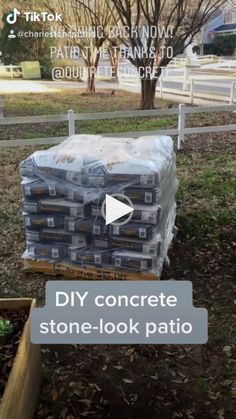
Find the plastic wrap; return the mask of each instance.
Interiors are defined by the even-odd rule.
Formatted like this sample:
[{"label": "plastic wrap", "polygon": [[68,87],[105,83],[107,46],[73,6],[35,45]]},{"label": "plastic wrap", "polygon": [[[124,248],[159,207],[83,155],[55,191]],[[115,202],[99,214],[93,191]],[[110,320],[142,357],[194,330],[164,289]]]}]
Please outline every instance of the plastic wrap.
[{"label": "plastic wrap", "polygon": [[[175,196],[178,184],[176,177],[176,162],[172,139],[168,137],[149,136],[136,139],[116,138],[105,138],[101,136],[85,135],[74,135],[59,145],[43,151],[37,151],[21,163],[20,168],[22,179],[21,183],[23,196],[22,205],[25,223],[27,247],[23,257],[26,259],[56,261],[80,265],[82,267],[93,266],[138,272],[151,272],[159,275],[167,255],[168,249],[173,238],[176,209]],[[115,193],[123,194],[132,200],[134,210],[130,221],[123,225],[106,225],[101,209],[106,194],[111,195]]]}]

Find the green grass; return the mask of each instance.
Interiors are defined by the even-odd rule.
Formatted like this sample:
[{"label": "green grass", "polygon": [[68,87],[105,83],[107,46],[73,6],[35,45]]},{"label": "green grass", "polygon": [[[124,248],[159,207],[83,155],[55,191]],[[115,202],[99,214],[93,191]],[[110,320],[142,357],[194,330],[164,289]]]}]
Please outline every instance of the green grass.
[{"label": "green grass", "polygon": [[[139,109],[140,95],[135,93],[127,92],[119,90],[111,95],[112,89],[112,85],[110,89],[98,91],[96,95],[90,96],[84,94],[84,90],[66,90],[57,92],[22,94],[23,93],[4,95],[3,100],[5,117],[20,116],[48,115],[53,114],[57,115],[67,113],[69,109],[73,109],[77,113],[111,112],[120,111],[135,110]],[[112,133],[135,131],[148,131],[172,128],[177,128],[177,116],[171,117],[133,118],[102,121],[76,121],[76,133],[89,133],[93,134]],[[18,138],[23,139],[31,139],[35,138],[64,136],[68,135],[68,127],[66,123],[50,123],[46,124],[37,124],[10,126],[0,127],[0,140],[5,140]],[[214,114],[209,114],[189,115],[186,122],[186,126],[211,125],[232,123],[235,114],[223,114],[219,115]],[[166,108],[170,102],[156,98],[155,108]]]},{"label": "green grass", "polygon": [[[41,115],[65,113],[70,109],[73,109],[76,113],[93,112],[104,112],[134,110],[140,109],[139,108],[140,95],[135,93],[127,92],[119,90],[113,95],[111,95],[112,90],[106,90],[98,91],[95,96],[85,95],[83,90],[70,90],[68,89],[60,92],[21,94],[23,93],[5,95],[3,98],[4,102],[4,115],[8,116]],[[165,108],[169,102],[164,100],[157,99],[155,105],[156,107]]]},{"label": "green grass", "polygon": [[[149,131],[167,129],[175,125],[175,120],[170,118],[141,118],[137,119],[132,119],[101,120],[95,121],[76,121],[76,133],[81,134],[98,134],[117,133],[135,131]],[[29,125],[25,124],[17,126],[17,129],[8,126],[0,129],[0,139],[4,140],[17,138],[20,139],[28,139],[67,136],[68,134],[68,123],[61,123],[59,124],[45,124]]]},{"label": "green grass", "polygon": [[[41,115],[60,114],[67,113],[69,109],[73,109],[77,113],[111,112],[116,111],[137,110],[139,107],[139,95],[134,93],[120,91],[116,91],[114,95],[111,95],[109,90],[99,92],[94,96],[88,96],[83,94],[80,90],[76,91],[67,90],[62,93],[32,94],[24,94],[8,95],[4,96],[4,116],[26,116]],[[176,126],[177,122],[177,118],[142,118],[88,121],[76,121],[76,133],[83,133],[100,134],[105,133],[115,133],[133,131],[148,131],[164,129]],[[51,123],[49,124],[44,124],[8,126],[0,128],[0,140],[5,140],[17,138],[24,139],[42,138],[49,137],[64,136],[68,135],[68,123]],[[156,102],[156,107],[167,107],[168,101],[162,101],[158,99]]]},{"label": "green grass", "polygon": [[105,133],[115,133],[133,131],[148,131],[168,128],[169,127],[174,124],[174,120],[171,118],[163,118],[159,119],[155,118],[141,118],[137,119],[135,118],[133,119],[121,120],[119,119],[103,121],[104,120],[94,121],[85,121],[77,122],[76,127],[76,131],[82,133],[90,133],[94,134]]},{"label": "green grass", "polygon": [[206,153],[201,155],[199,154],[192,159],[190,154],[187,156],[183,154],[178,155],[178,172],[180,185],[177,197],[179,204],[179,221],[181,225],[180,231],[183,238],[189,236],[193,236],[195,240],[196,245],[209,243],[210,240],[221,241],[222,228],[230,230],[235,221],[236,184],[235,180],[236,176],[235,159],[233,155],[226,153],[222,155],[212,153],[211,155]]}]

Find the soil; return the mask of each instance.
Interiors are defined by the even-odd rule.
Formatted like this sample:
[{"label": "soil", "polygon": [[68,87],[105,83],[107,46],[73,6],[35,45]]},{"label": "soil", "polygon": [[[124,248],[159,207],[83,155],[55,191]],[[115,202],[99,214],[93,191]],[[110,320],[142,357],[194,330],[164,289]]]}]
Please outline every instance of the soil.
[{"label": "soil", "polygon": [[9,320],[13,326],[13,332],[6,337],[0,341],[0,400],[3,395],[6,384],[12,367],[24,326],[28,318],[28,310],[22,310],[16,311],[8,310],[0,310],[0,319]]}]

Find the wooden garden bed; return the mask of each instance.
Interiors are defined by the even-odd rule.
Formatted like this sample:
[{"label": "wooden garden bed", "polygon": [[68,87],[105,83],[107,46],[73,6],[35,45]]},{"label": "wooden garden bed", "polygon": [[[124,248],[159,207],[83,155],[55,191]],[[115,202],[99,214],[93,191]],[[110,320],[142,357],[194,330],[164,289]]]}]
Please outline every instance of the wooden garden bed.
[{"label": "wooden garden bed", "polygon": [[[19,316],[19,323],[22,323],[22,318],[27,320],[22,326],[22,330],[17,331],[17,336],[15,342],[11,336],[11,344],[7,345],[7,337],[0,344],[0,351],[3,357],[5,350],[5,356],[11,358],[11,345],[16,348],[12,352],[15,359],[9,359],[9,363],[11,367],[3,393],[0,402],[0,419],[32,419],[38,395],[41,377],[41,351],[40,346],[31,344],[30,339],[30,325],[28,320],[31,308],[36,306],[35,300],[29,299],[0,299],[0,313],[6,313],[14,318]],[[3,373],[0,380],[5,378]],[[19,342],[18,335],[20,336]],[[8,350],[10,347],[10,353]],[[4,370],[6,369],[4,365]]]}]

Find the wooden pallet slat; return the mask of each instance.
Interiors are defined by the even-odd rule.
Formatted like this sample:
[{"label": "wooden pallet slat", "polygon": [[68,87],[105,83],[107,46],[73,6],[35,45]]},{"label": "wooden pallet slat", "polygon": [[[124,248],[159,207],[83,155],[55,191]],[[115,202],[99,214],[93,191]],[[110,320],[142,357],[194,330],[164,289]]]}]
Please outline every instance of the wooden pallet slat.
[{"label": "wooden pallet slat", "polygon": [[[30,324],[28,319],[24,326],[17,351],[2,399],[0,401],[0,419],[32,419],[39,390],[41,379],[41,370],[42,366],[41,355],[41,350],[39,345],[33,345],[30,340]],[[0,299],[0,309],[6,309],[15,311],[28,308],[30,316],[30,310],[36,306],[36,301],[31,299],[22,299]]]}]

